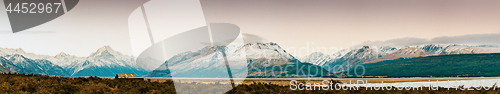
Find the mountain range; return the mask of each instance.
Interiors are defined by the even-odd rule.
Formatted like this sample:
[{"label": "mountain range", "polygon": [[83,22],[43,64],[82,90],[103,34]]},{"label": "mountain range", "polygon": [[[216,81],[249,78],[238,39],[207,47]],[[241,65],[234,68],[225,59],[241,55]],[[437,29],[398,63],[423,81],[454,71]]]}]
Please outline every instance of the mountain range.
[{"label": "mountain range", "polygon": [[[291,76],[332,73],[347,71],[358,65],[376,63],[389,60],[434,56],[457,54],[472,54],[495,53],[500,53],[500,47],[488,45],[446,44],[431,44],[408,46],[401,47],[397,46],[364,46],[356,48],[344,49],[332,54],[324,54],[320,52],[316,52],[304,57],[297,58],[288,53],[277,44],[278,43],[250,43],[243,45],[219,46],[209,46],[194,52],[189,51],[178,54],[165,61],[161,61],[150,58],[137,58],[137,62],[149,62],[164,63],[160,66],[153,66],[146,63],[137,66],[134,57],[123,54],[114,50],[108,46],[101,47],[95,52],[86,57],[80,57],[67,54],[62,52],[54,56],[44,55],[40,55],[26,52],[20,48],[18,49],[0,48],[0,72],[8,72],[29,73],[60,76],[91,76],[112,77],[116,74],[123,73],[131,73],[148,77],[172,77],[172,75],[179,77],[226,77],[227,75],[226,58],[229,63],[234,77],[245,77],[249,76],[253,77],[266,76],[273,74],[280,76]],[[310,69],[303,69],[297,67],[307,67]],[[155,68],[154,70],[142,68]],[[274,66],[279,66],[277,70]],[[220,74],[216,73],[225,73],[226,75]],[[285,68],[289,66],[293,67]]]},{"label": "mountain range", "polygon": [[[313,66],[324,73],[328,73],[328,71],[324,70],[319,66],[310,64],[304,64],[283,49],[276,43],[249,43],[244,45],[238,46],[208,46],[202,49],[195,52],[188,51],[174,56],[168,60],[160,67],[149,73],[143,76],[148,77],[168,77],[174,75],[184,77],[204,77],[225,76],[227,75],[227,70],[224,57],[223,52],[227,54],[226,58],[229,63],[230,68],[232,72],[233,77],[238,78],[249,76],[271,76],[273,72],[275,76],[298,75],[319,74],[315,72],[317,71],[306,73],[297,73],[295,66]],[[281,67],[286,66],[290,66],[294,67],[284,70],[273,70],[272,66],[277,66]],[[225,73],[226,75],[220,74],[213,74],[216,73]],[[167,64],[169,65],[167,68]]]},{"label": "mountain range", "polygon": [[331,68],[333,72],[337,73],[347,71],[358,65],[370,63],[376,63],[381,61],[398,59],[403,58],[413,58],[418,57],[437,56],[441,55],[462,54],[472,54],[495,53],[500,53],[500,47],[491,45],[478,45],[456,44],[426,44],[424,45],[419,45],[399,47],[381,46],[365,46],[358,48],[354,48],[346,49],[342,50],[335,54],[328,55],[318,52],[313,53],[307,56],[301,58],[301,61],[310,63],[315,64],[327,69]]},{"label": "mountain range", "polygon": [[133,73],[138,75],[142,75],[149,72],[145,70],[136,66],[134,59],[132,56],[125,55],[119,52],[115,51],[109,46],[105,46],[98,49],[98,50],[87,57],[79,57],[67,54],[62,52],[55,56],[43,55],[39,55],[32,53],[28,53],[21,49],[22,48],[16,49],[0,48],[0,53],[1,65],[0,69],[4,67],[10,70],[4,72],[15,72],[28,74],[30,73],[47,75],[60,76],[90,76],[113,77],[119,73]]}]

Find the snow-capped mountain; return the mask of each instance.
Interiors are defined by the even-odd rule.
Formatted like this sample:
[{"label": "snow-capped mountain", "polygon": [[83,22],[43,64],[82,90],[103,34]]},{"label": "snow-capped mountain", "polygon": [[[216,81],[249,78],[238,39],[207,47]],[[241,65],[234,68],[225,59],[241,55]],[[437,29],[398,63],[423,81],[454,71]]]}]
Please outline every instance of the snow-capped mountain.
[{"label": "snow-capped mountain", "polygon": [[441,55],[439,54],[443,53],[444,49],[445,49],[449,46],[454,46],[456,45],[446,44],[427,44],[423,45],[419,45],[415,47],[423,50],[424,50],[424,51],[429,53],[431,55]]},{"label": "snow-capped mountain", "polygon": [[91,54],[87,57],[79,57],[71,55],[61,52],[55,56],[43,55],[39,55],[32,53],[28,53],[21,49],[0,48],[0,56],[2,60],[1,64],[5,67],[10,69],[11,71],[21,73],[29,73],[42,74],[62,76],[99,76],[112,77],[119,73],[133,73],[137,75],[142,75],[148,72],[143,69],[136,66],[133,56],[128,56],[113,50],[110,46],[105,46],[100,48],[95,52]]},{"label": "snow-capped mountain", "polygon": [[[191,51],[178,54],[165,61],[161,61],[150,58],[137,58],[137,62],[152,62],[156,65],[163,64],[160,66],[151,66],[142,64],[137,66],[132,56],[125,55],[112,49],[111,47],[107,46],[102,47],[87,57],[79,57],[63,53],[54,56],[44,55],[39,55],[32,53],[28,53],[21,49],[0,48],[0,68],[0,72],[8,72],[31,73],[64,76],[100,76],[111,77],[119,73],[133,73],[139,75],[146,74],[145,77],[167,77],[173,74],[181,75],[183,74],[212,76],[227,70],[224,58],[228,60],[231,70],[241,74],[233,74],[233,76],[238,77],[250,76],[259,74],[273,72],[269,70],[262,71],[258,69],[265,69],[274,66],[297,64],[301,64],[302,62],[309,63],[320,66],[327,69],[340,66],[347,70],[363,63],[374,63],[386,60],[391,60],[401,58],[410,58],[440,55],[459,54],[499,53],[500,53],[500,47],[488,45],[447,44],[430,44],[401,47],[379,46],[366,46],[355,48],[345,49],[333,54],[326,54],[318,52],[314,53],[305,57],[300,58],[300,61],[293,56],[289,54],[276,43],[250,43],[243,45],[219,46],[209,46],[194,52]],[[335,72],[341,72],[341,68],[335,68]],[[2,69],[10,69],[8,70],[1,70]],[[153,71],[148,73],[151,69]]]},{"label": "snow-capped mountain", "polygon": [[51,57],[52,56],[46,55],[40,55],[32,53],[28,53],[26,52],[21,48],[14,49],[10,48],[0,48],[0,56],[13,55],[17,55],[15,54],[22,55],[25,57],[32,59],[46,59]]},{"label": "snow-capped mountain", "polygon": [[472,54],[489,53],[500,53],[500,48],[498,47],[486,47],[470,46],[454,46],[452,47],[448,47],[444,50],[442,54]]},{"label": "snow-capped mountain", "polygon": [[427,52],[432,55],[440,55],[459,54],[471,54],[490,53],[500,53],[500,47],[491,45],[476,45],[458,44],[425,44],[427,45],[423,45],[415,46]]},{"label": "snow-capped mountain", "polygon": [[[212,75],[218,75],[213,73],[221,73],[227,72],[223,52],[227,54],[227,59],[233,73],[233,77],[246,77],[246,75],[254,76],[260,73],[265,73],[270,71],[259,70],[259,69],[274,66],[278,66],[288,64],[292,64],[301,63],[301,62],[281,48],[278,44],[274,43],[249,43],[241,46],[209,46],[195,52],[185,52],[174,56],[165,62],[165,63],[155,70],[145,75],[147,77],[165,77],[172,76],[169,74],[178,75],[182,75],[185,73],[197,73],[193,75],[205,77],[209,77]],[[166,66],[168,62],[170,66]]]},{"label": "snow-capped mountain", "polygon": [[6,55],[4,59],[9,61],[4,62],[2,61],[3,64],[1,65],[8,65],[7,67],[10,69],[15,71],[16,72],[28,74],[30,73],[39,74],[49,75],[62,76],[69,76],[65,70],[57,65],[52,64],[50,61],[41,59],[37,59],[33,60],[25,57],[23,55],[19,55],[17,54],[15,55]]},{"label": "snow-capped mountain", "polygon": [[[222,52],[224,51],[227,54],[232,54],[236,52],[240,47],[236,46],[231,46],[227,47],[223,46],[207,46],[202,49],[195,52],[190,51],[181,53],[174,56],[167,60],[167,61],[151,72],[143,76],[146,77],[169,77],[172,75],[189,77],[193,76],[202,77],[214,77],[225,76],[223,75],[214,74],[214,73],[227,72],[227,71]],[[235,74],[241,76],[246,76],[246,74]],[[242,62],[245,63],[247,62]],[[245,66],[247,65],[242,65]]]},{"label": "snow-capped mountain", "polygon": [[0,56],[0,65],[1,65],[8,69],[12,72],[23,73],[31,73],[33,72],[19,67],[16,65],[15,65],[10,61],[6,59],[2,56]]},{"label": "snow-capped mountain", "polygon": [[419,57],[423,57],[431,55],[427,52],[421,49],[413,47],[409,47],[411,48],[405,48],[400,50],[384,56],[371,61],[364,62],[363,64],[370,63],[374,63],[387,60],[390,60],[402,58],[410,58]]},{"label": "snow-capped mountain", "polygon": [[[6,66],[9,66],[8,64],[12,64],[12,63],[4,58],[5,57],[0,56],[0,72],[2,73],[11,72],[15,72],[13,71]],[[11,66],[13,65],[10,65]]]},{"label": "snow-capped mountain", "polygon": [[[379,50],[386,53],[386,54],[390,54],[400,50],[401,49],[405,47],[395,47],[385,46],[381,46],[383,47],[378,47]],[[376,47],[375,45],[374,47]]]},{"label": "snow-capped mountain", "polygon": [[337,56],[324,54],[320,52],[313,52],[315,53],[311,53],[311,54],[300,59],[301,63],[302,62],[308,63],[309,62],[315,65],[322,65],[327,62],[333,62],[333,60],[340,58]]},{"label": "snow-capped mountain", "polygon": [[46,59],[52,62],[57,65],[61,66],[62,67],[67,67],[73,63],[80,62],[84,60],[86,58],[82,57],[79,57],[67,54],[63,52],[60,53],[53,57],[48,58]]},{"label": "snow-capped mountain", "polygon": [[[358,51],[363,50],[371,50],[367,52],[369,52],[376,51],[374,52],[380,54],[383,56],[385,52],[385,54],[389,54],[397,51],[402,48],[397,47],[381,46],[383,47],[371,46],[364,46],[363,48],[359,48],[357,49],[353,48],[340,50],[340,51],[330,55],[324,54],[320,52],[315,52],[307,56],[301,58],[301,61],[304,62],[311,63],[317,65],[322,66],[326,64],[330,64],[342,58],[346,59],[349,58],[355,58],[351,55],[354,53],[358,53]],[[349,56],[347,56],[345,55],[349,54]]]},{"label": "snow-capped mountain", "polygon": [[[381,47],[373,46],[363,46],[362,48],[353,50],[347,49],[341,51],[335,54],[330,55],[326,55],[321,53],[312,53],[312,54],[302,58],[302,62],[306,62],[322,66],[325,68],[331,68],[337,65],[347,67],[344,69],[349,69],[357,65],[364,63],[374,63],[386,60],[391,60],[401,58],[409,58],[431,56],[438,55],[461,54],[468,54],[491,53],[500,53],[500,47],[496,46],[488,45],[478,45],[456,44],[424,44],[426,45],[421,45],[401,47],[395,47],[385,46]],[[346,50],[349,51],[348,53],[339,55],[337,54],[340,53],[345,53]],[[349,65],[352,67],[348,67],[345,65]]]},{"label": "snow-capped mountain", "polygon": [[272,42],[270,43],[250,43],[246,44],[243,48],[239,49],[246,54],[246,58],[253,64],[257,64],[257,65],[266,67],[269,66],[276,65],[280,65],[290,63],[301,63],[300,61],[290,54],[288,53],[277,44]]},{"label": "snow-capped mountain", "polygon": [[[381,50],[378,47],[374,46],[363,46],[363,47],[359,49],[351,50],[347,53],[341,57],[337,59],[333,60],[333,62],[326,62],[326,63],[322,65],[322,67],[330,70],[334,70],[334,72],[338,72],[347,70],[351,68],[355,67],[355,66],[365,62],[374,60],[383,56],[387,55],[387,52],[385,52]],[[391,50],[384,50],[387,51],[393,51]]]},{"label": "snow-capped mountain", "polygon": [[147,73],[147,71],[143,69],[136,66],[134,60],[132,56],[123,55],[122,53],[115,51],[110,47],[109,46],[105,46],[100,48],[95,52],[91,54],[86,58],[82,61],[74,63],[73,63],[66,68],[71,76],[87,76],[92,75],[99,76],[112,77],[119,73],[133,73],[137,75],[142,75],[146,73]]},{"label": "snow-capped mountain", "polygon": [[62,67],[66,67],[72,63],[76,62],[81,61],[85,58],[83,57],[79,57],[67,54],[63,52],[60,53],[55,56],[43,55],[36,54],[32,53],[28,53],[24,51],[24,50],[20,48],[16,49],[4,48],[0,48],[0,56],[13,55],[17,55],[15,54],[22,55],[27,58],[34,59],[45,59],[50,61],[54,64],[58,65]]},{"label": "snow-capped mountain", "polygon": [[27,53],[22,49],[20,48],[16,49],[4,48],[0,48],[0,56],[10,55],[17,54],[18,54],[24,55],[29,54]]}]

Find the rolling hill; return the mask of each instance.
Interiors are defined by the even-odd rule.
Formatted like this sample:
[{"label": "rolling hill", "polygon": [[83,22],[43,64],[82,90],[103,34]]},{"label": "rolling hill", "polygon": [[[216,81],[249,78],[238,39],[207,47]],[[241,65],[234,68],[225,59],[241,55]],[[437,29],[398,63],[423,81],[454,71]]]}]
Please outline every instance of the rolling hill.
[{"label": "rolling hill", "polygon": [[[365,68],[365,72],[364,76],[377,76],[400,77],[430,77],[428,76],[437,77],[455,77],[459,76],[474,77],[479,77],[483,76],[487,77],[496,76],[500,76],[500,72],[498,72],[498,68],[500,68],[500,53],[493,53],[491,54],[467,54],[447,55],[420,57],[408,59],[400,58],[402,59],[389,60],[376,63],[362,64]],[[362,71],[358,69],[357,74],[362,74]],[[351,70],[350,73],[354,73]]]}]

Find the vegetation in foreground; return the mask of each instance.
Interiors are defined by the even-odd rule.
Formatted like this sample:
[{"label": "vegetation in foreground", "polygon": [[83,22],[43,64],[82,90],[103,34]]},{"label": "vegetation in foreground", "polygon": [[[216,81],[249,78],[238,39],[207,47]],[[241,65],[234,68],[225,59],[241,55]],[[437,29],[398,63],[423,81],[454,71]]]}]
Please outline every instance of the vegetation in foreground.
[{"label": "vegetation in foreground", "polygon": [[[59,94],[64,93],[64,94],[73,93],[85,94],[106,93],[131,93],[135,94],[140,93],[154,94],[175,93],[175,88],[172,81],[160,82],[154,82],[143,80],[119,79],[106,79],[95,77],[76,78],[58,77],[52,77],[44,75],[30,75],[18,74],[4,73],[0,75],[0,93],[55,93]],[[388,93],[403,94],[415,94],[422,93],[433,94],[437,93],[442,94],[442,93],[465,94],[498,94],[500,89],[492,90],[473,90],[469,91],[467,90],[463,91],[454,89],[448,90],[444,88],[440,88],[439,90],[429,90],[425,87],[424,90],[391,90],[387,91],[375,90],[365,90],[363,87],[358,90],[291,90],[289,86],[276,85],[271,83],[255,83],[248,85],[240,85],[230,91],[225,92],[231,94],[267,94],[272,93],[295,94],[306,94],[319,93],[323,94],[328,93],[340,93],[344,94],[359,93],[384,94]],[[189,85],[191,86],[203,86],[200,84],[196,85]],[[217,87],[212,87],[209,89],[217,89]],[[197,87],[190,87],[195,88]]]},{"label": "vegetation in foreground", "polygon": [[[500,72],[498,72],[498,68],[500,68],[500,53],[495,53],[493,54],[468,54],[452,55],[432,56],[415,58],[407,59],[402,59],[390,60],[374,63],[366,64],[362,65],[366,67],[365,71],[364,76],[376,76],[399,77],[430,77],[428,76],[437,77],[482,77],[491,77],[500,76]],[[363,74],[361,69],[357,69],[358,74]],[[355,74],[352,70],[349,74]]]}]

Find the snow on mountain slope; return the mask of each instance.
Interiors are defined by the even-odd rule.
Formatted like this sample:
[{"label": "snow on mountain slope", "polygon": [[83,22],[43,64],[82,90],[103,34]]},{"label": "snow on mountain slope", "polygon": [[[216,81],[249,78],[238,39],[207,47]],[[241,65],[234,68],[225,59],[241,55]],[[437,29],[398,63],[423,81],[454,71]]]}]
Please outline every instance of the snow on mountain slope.
[{"label": "snow on mountain slope", "polygon": [[[357,51],[363,48],[357,48],[359,49],[357,50],[352,50],[355,48],[349,48],[351,49],[346,49],[340,50],[340,51],[330,55],[328,55],[318,52],[313,53],[305,57],[302,57],[301,60],[303,62],[311,63],[315,65],[324,66],[322,65],[333,63],[338,60],[342,58],[347,54],[350,53],[354,53],[352,52]],[[397,51],[401,49],[402,48],[396,47],[384,46],[380,47],[374,46],[366,46],[364,47],[368,47],[373,50],[379,52],[381,52],[382,55],[385,55],[382,53],[389,54],[390,54]]]},{"label": "snow on mountain slope", "polygon": [[85,58],[83,57],[79,57],[67,54],[63,52],[60,53],[55,56],[43,55],[36,54],[32,53],[28,53],[24,51],[24,50],[20,48],[16,49],[6,48],[0,48],[0,56],[13,55],[17,54],[22,55],[27,58],[34,59],[45,59],[50,61],[54,64],[58,65],[62,67],[66,67],[72,63],[76,62],[81,61]]},{"label": "snow on mountain slope", "polygon": [[21,55],[26,54],[27,54],[24,50],[20,48],[16,49],[6,48],[0,48],[0,56],[10,55],[17,54],[23,54]]},{"label": "snow on mountain slope", "polygon": [[475,47],[459,46],[454,46],[446,48],[443,52],[445,54],[473,54],[490,53],[500,53],[500,48],[498,47]]},{"label": "snow on mountain slope", "polygon": [[19,48],[15,49],[9,48],[0,48],[0,56],[13,55],[17,55],[15,54],[22,55],[25,57],[32,59],[46,59],[51,57],[52,56],[44,55],[40,55],[32,53],[28,53],[23,50],[24,49]]},{"label": "snow on mountain slope", "polygon": [[136,66],[133,56],[128,56],[113,50],[110,46],[105,46],[100,48],[95,52],[91,54],[87,57],[79,57],[71,55],[61,52],[55,56],[43,55],[39,55],[32,53],[27,53],[23,50],[19,48],[19,49],[0,48],[0,56],[4,57],[6,62],[2,62],[2,64],[7,64],[4,66],[16,72],[24,73],[47,74],[51,75],[54,74],[60,76],[88,76],[92,75],[97,76],[104,76],[111,77],[118,73],[134,73],[137,75],[141,75],[147,73],[147,71],[143,69]]},{"label": "snow on mountain slope", "polygon": [[53,57],[51,57],[46,59],[52,62],[57,65],[58,65],[62,67],[67,67],[73,63],[79,62],[84,60],[86,58],[82,57],[79,57],[67,54],[63,52],[60,53]]},{"label": "snow on mountain slope", "polygon": [[332,72],[339,72],[348,70],[360,64],[365,62],[374,60],[383,56],[387,55],[387,53],[382,51],[378,48],[375,46],[364,46],[361,48],[356,50],[352,50],[342,57],[338,59],[333,62],[329,62],[323,65],[323,69],[324,68],[331,70],[335,70]]},{"label": "snow on mountain slope", "polygon": [[122,53],[115,51],[110,47],[109,46],[105,46],[100,48],[95,52],[89,55],[85,60],[74,63],[73,63],[66,69],[68,70],[70,75],[75,76],[87,76],[92,75],[99,76],[112,77],[119,73],[133,73],[137,75],[142,75],[146,73],[147,73],[147,71],[143,69],[136,66],[134,60],[132,56],[123,55]]},{"label": "snow on mountain slope", "polygon": [[500,53],[500,47],[491,45],[477,45],[459,44],[428,44],[424,45],[420,45],[415,47],[422,49],[427,52],[428,52],[432,55],[440,55],[459,54],[470,54],[489,53]]},{"label": "snow on mountain slope", "polygon": [[[171,75],[175,75],[178,77],[190,77],[194,76],[199,77],[219,77],[224,75],[212,74],[215,73],[227,72],[226,64],[225,64],[222,52],[223,50],[227,54],[232,54],[236,52],[242,46],[227,46],[229,47],[221,46],[207,46],[195,52],[186,52],[178,54],[172,57],[156,69],[149,73],[143,76],[148,77],[170,77]],[[239,61],[237,59],[242,60],[240,59],[245,59],[245,65],[247,60],[244,58],[228,58],[228,61]],[[236,77],[246,76],[246,74],[236,74]],[[245,69],[241,67],[232,67],[232,69]],[[170,66],[167,66],[167,62],[168,64]]]},{"label": "snow on mountain slope", "polygon": [[[246,77],[246,75],[251,74],[256,71],[254,71],[247,66],[251,66],[257,68],[262,68],[277,65],[301,63],[296,58],[289,54],[278,45],[275,43],[249,43],[242,46],[232,45],[227,47],[225,46],[209,46],[195,52],[187,52],[181,53],[171,58],[157,69],[145,75],[147,77],[168,77],[170,73],[176,75],[176,76],[181,75],[184,73],[197,73],[188,75],[194,75],[206,77],[210,77],[210,75],[218,75],[216,74],[210,74],[210,72],[219,72],[223,71],[226,72],[226,66],[224,62],[224,57],[222,51],[224,50],[227,55],[228,61],[231,67],[231,71],[235,72],[235,71],[239,74],[233,74],[233,76],[238,77]],[[168,62],[170,66],[165,66]]]},{"label": "snow on mountain slope", "polygon": [[15,71],[11,71],[8,67],[5,67],[3,63],[9,62],[11,61],[8,61],[4,58],[0,56],[0,73],[4,73],[13,72]]},{"label": "snow on mountain slope", "polygon": [[336,58],[328,58],[332,56],[330,56],[318,53],[314,53],[308,56],[301,59],[302,61],[323,66],[325,68],[331,68],[336,66],[336,65],[345,67],[343,69],[349,69],[353,67],[362,63],[373,63],[386,60],[391,60],[401,58],[406,58],[421,57],[437,55],[462,54],[467,54],[490,53],[500,53],[500,47],[496,46],[488,45],[478,45],[456,44],[424,44],[426,45],[421,45],[402,47],[395,47],[385,46],[381,47],[373,46],[364,46],[363,48],[356,50],[349,50],[349,52],[341,57]]},{"label": "snow on mountain slope", "polygon": [[245,45],[242,49],[245,51],[247,59],[258,65],[261,65],[265,67],[275,65],[279,65],[286,64],[286,62],[298,63],[302,63],[300,61],[290,54],[288,53],[278,45],[275,43],[271,43],[273,42],[269,43],[250,43]]},{"label": "snow on mountain slope", "polygon": [[[228,54],[228,57],[240,57],[244,56],[249,60],[254,61],[258,61],[264,65],[273,65],[270,63],[280,63],[277,61],[284,61],[299,62],[296,58],[289,54],[285,52],[286,51],[282,49],[275,43],[250,43],[243,46],[227,46],[229,47],[222,46],[206,47],[196,52],[185,52],[177,55],[168,60],[167,62],[175,64],[183,62],[193,62],[197,60],[207,60],[213,62],[219,61],[223,59],[222,54],[220,50],[224,49],[226,54]],[[240,58],[236,58],[234,59],[238,59]]]},{"label": "snow on mountain slope", "polygon": [[122,53],[115,51],[109,46],[105,46],[100,48],[97,51],[89,55],[86,60],[90,61],[91,62],[96,62],[94,63],[98,66],[101,66],[116,65],[123,66],[135,66],[135,62],[133,62],[134,60],[132,56],[124,55]]},{"label": "snow on mountain slope", "polygon": [[7,68],[13,72],[22,73],[32,73],[32,71],[21,68],[15,65],[10,61],[6,59],[2,56],[0,56],[0,65],[1,65]]},{"label": "snow on mountain slope", "polygon": [[[50,61],[41,59],[36,59],[34,60],[27,58],[22,55],[21,55],[15,54],[17,55],[9,55],[5,56],[5,59],[9,60],[13,66],[15,66],[17,67],[13,67],[12,70],[19,70],[18,68],[22,68],[21,70],[29,70],[28,74],[29,73],[32,72],[35,74],[53,75],[58,76],[69,76],[65,70],[57,65],[52,64]],[[26,71],[17,71],[21,73],[26,73]]]},{"label": "snow on mountain slope", "polygon": [[413,47],[409,47],[411,48],[405,48],[400,50],[384,56],[371,61],[368,61],[362,64],[371,63],[373,63],[382,61],[386,60],[390,60],[402,58],[406,58],[421,57],[427,56],[431,55],[427,52],[421,49]]},{"label": "snow on mountain slope", "polygon": [[383,47],[378,47],[380,51],[387,53],[385,54],[390,54],[398,51],[404,47],[395,47],[385,46],[381,46]]},{"label": "snow on mountain slope", "polygon": [[444,50],[445,49],[449,46],[455,46],[451,44],[427,44],[423,45],[419,45],[415,47],[423,50],[424,50],[424,51],[429,53],[431,55],[440,55]]},{"label": "snow on mountain slope", "polygon": [[311,53],[310,55],[303,57],[301,57],[303,58],[299,60],[302,62],[309,63],[316,65],[322,65],[327,62],[332,62],[332,60],[334,60],[340,57],[335,57],[332,55],[327,55],[320,52],[313,52],[315,53]]}]

